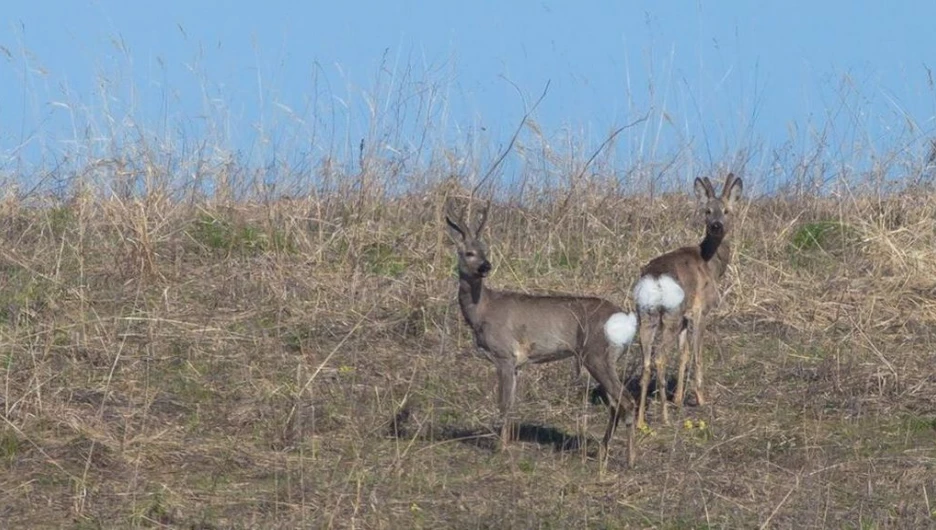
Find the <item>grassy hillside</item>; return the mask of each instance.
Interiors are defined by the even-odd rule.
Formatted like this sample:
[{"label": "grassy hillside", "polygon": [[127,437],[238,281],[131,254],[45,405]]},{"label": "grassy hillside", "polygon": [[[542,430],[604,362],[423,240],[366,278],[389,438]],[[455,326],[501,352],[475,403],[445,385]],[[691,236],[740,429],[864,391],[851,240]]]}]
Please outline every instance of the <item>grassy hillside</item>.
[{"label": "grassy hillside", "polygon": [[[650,408],[653,431],[639,434],[637,469],[624,469],[624,444],[620,431],[606,475],[593,459],[606,412],[588,399],[586,380],[572,380],[570,361],[523,370],[518,406],[524,440],[505,453],[495,452],[494,369],[476,355],[455,301],[454,254],[441,222],[443,203],[467,198],[454,183],[429,183],[401,196],[363,187],[270,201],[171,198],[158,192],[122,199],[80,187],[58,199],[9,196],[0,206],[0,409],[0,517],[5,527],[360,528],[652,527],[916,528],[936,526],[936,194],[927,190],[832,195],[794,194],[746,198],[732,233],[734,257],[705,350],[711,407],[685,409],[669,427],[660,424]],[[629,307],[629,291],[640,264],[662,251],[700,240],[701,230],[688,193],[648,197],[597,181],[588,185],[503,195],[493,207],[487,236],[495,269],[488,282],[500,288],[597,294]]]}]

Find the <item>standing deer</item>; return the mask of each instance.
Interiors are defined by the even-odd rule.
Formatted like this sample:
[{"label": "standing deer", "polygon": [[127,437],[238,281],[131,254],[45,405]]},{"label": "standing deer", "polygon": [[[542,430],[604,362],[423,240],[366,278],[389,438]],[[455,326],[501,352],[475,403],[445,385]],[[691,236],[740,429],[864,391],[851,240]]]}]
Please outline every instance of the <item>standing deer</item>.
[{"label": "standing deer", "polygon": [[474,333],[476,344],[496,367],[498,400],[503,425],[501,431],[501,447],[505,448],[512,434],[509,415],[514,402],[520,366],[528,363],[539,364],[576,356],[607,393],[610,416],[601,446],[600,461],[606,462],[607,450],[619,420],[623,417],[628,430],[628,465],[633,466],[635,458],[634,439],[635,435],[634,416],[636,407],[632,396],[626,391],[616,371],[615,360],[632,340],[636,331],[636,316],[600,298],[572,296],[538,296],[515,292],[497,291],[484,287],[484,279],[493,268],[486,256],[486,246],[480,239],[489,209],[485,206],[476,229],[472,233],[462,219],[456,222],[450,212],[446,219],[452,238],[457,246],[459,280],[458,298],[463,317]]},{"label": "standing deer", "polygon": [[[664,423],[668,423],[666,395],[666,355],[677,341],[680,352],[674,403],[679,408],[683,404],[686,371],[691,349],[694,369],[694,399],[699,406],[705,404],[702,392],[703,378],[702,345],[707,315],[718,301],[717,283],[724,274],[730,259],[730,249],[726,240],[729,230],[729,220],[743,188],[742,180],[729,173],[726,179],[721,196],[717,196],[709,178],[695,178],[694,191],[705,216],[705,237],[699,245],[680,248],[653,259],[642,269],[634,290],[639,322],[639,335],[643,357],[637,425],[645,427],[646,397],[651,374],[651,362],[655,361],[657,389]],[[692,339],[687,336],[691,323]],[[654,344],[659,336],[659,344]]]}]

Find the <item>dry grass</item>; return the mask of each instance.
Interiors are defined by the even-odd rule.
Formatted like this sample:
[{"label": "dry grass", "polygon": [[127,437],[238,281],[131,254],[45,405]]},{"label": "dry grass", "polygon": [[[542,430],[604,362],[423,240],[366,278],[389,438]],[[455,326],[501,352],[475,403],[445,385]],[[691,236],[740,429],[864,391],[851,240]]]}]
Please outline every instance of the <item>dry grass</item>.
[{"label": "dry grass", "polygon": [[[706,350],[712,407],[686,410],[669,428],[649,419],[654,432],[641,434],[637,469],[623,470],[623,441],[618,439],[608,474],[602,475],[580,435],[601,431],[605,411],[586,400],[585,385],[562,363],[524,370],[518,411],[525,440],[504,453],[493,452],[493,368],[476,356],[455,304],[454,256],[440,224],[441,205],[456,188],[436,184],[407,195],[336,192],[270,202],[179,201],[158,193],[121,201],[78,190],[63,201],[7,199],[0,215],[0,340],[1,346],[0,517],[8,527],[355,528],[516,527],[755,527],[918,528],[936,525],[936,370],[932,358],[936,320],[936,194],[926,192],[830,197],[804,196],[747,200],[733,237],[735,257]],[[699,239],[688,196],[637,197],[599,184],[501,200],[495,205],[489,232],[497,288],[600,294],[625,305],[638,266],[659,252]]]}]

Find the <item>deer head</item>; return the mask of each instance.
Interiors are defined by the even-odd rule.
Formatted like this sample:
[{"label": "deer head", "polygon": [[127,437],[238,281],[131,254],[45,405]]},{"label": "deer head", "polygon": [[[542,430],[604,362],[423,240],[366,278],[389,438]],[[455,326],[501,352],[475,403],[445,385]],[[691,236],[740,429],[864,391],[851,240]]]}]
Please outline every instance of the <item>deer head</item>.
[{"label": "deer head", "polygon": [[706,235],[722,239],[728,232],[731,215],[743,188],[743,181],[739,178],[735,177],[733,173],[729,173],[727,177],[720,196],[716,195],[713,185],[708,177],[695,179],[694,188],[696,196],[704,215]]},{"label": "deer head", "polygon": [[457,247],[459,276],[466,279],[478,279],[486,277],[493,267],[486,257],[487,249],[480,237],[486,221],[490,203],[489,201],[482,210],[476,229],[472,232],[460,216],[456,217],[450,209],[445,219],[450,229],[450,234]]}]

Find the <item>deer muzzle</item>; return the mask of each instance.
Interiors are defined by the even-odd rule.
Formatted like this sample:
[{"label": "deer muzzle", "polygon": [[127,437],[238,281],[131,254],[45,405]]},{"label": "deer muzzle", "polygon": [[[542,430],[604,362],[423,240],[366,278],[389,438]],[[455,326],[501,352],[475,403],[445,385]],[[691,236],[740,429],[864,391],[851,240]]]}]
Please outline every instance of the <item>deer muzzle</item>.
[{"label": "deer muzzle", "polygon": [[491,271],[492,267],[490,263],[491,262],[485,261],[478,267],[478,273],[479,273],[481,277],[486,277],[489,272]]}]

